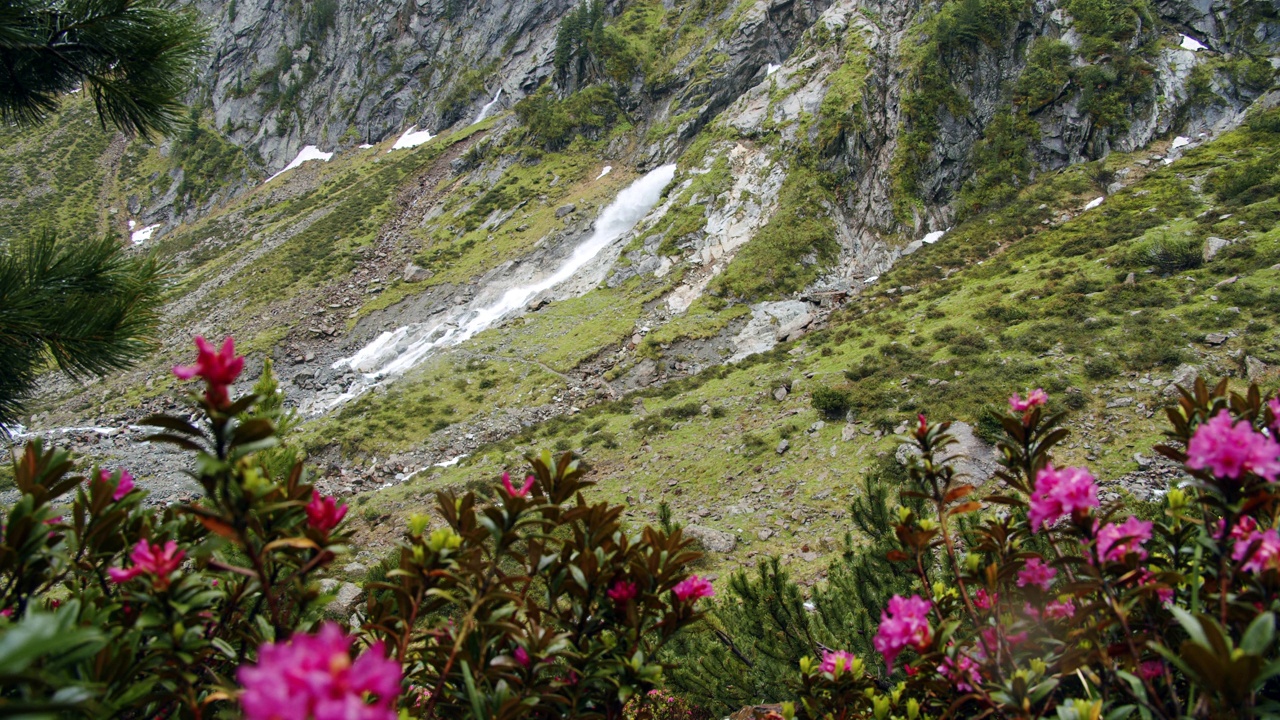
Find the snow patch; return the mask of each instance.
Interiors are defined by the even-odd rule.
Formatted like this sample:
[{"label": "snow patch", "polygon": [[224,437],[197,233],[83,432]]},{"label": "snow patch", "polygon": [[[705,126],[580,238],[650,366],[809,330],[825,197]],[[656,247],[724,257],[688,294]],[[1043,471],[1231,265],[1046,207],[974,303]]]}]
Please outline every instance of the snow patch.
[{"label": "snow patch", "polygon": [[433,467],[438,467],[445,468],[457,465],[460,461],[469,456],[466,454],[462,454],[449,460],[433,464]]},{"label": "snow patch", "polygon": [[946,230],[934,231],[927,234],[921,239],[924,244],[933,244],[939,241],[948,231],[950,229]]},{"label": "snow patch", "polygon": [[879,275],[875,275],[865,278],[864,284],[871,284],[879,279]]},{"label": "snow patch", "polygon": [[370,149],[374,147],[372,144],[368,144],[366,143],[358,146],[358,149]]},{"label": "snow patch", "polygon": [[609,174],[613,170],[612,166],[604,166],[600,173],[596,178],[597,180],[602,178]]},{"label": "snow patch", "polygon": [[332,152],[323,152],[319,150],[317,146],[307,144],[291,162],[278,172],[267,179],[267,183],[288,171],[297,168],[306,162],[314,160],[328,161],[334,156]]},{"label": "snow patch", "polygon": [[1190,36],[1183,34],[1180,46],[1183,49],[1195,52],[1204,49],[1208,49],[1205,45]]},{"label": "snow patch", "polygon": [[766,76],[770,76],[775,73],[780,69],[783,65],[770,63],[766,65]]},{"label": "snow patch", "polygon": [[1096,208],[1101,205],[1104,201],[1104,197],[1099,197],[1092,200],[1084,206],[1083,210],[1090,210]]},{"label": "snow patch", "polygon": [[1171,149],[1178,149],[1186,146],[1190,144],[1191,142],[1190,138],[1183,136],[1176,136],[1171,145]]},{"label": "snow patch", "polygon": [[136,245],[143,244],[151,239],[155,231],[161,227],[161,224],[154,224],[131,233],[131,241]]},{"label": "snow patch", "polygon": [[510,287],[496,300],[485,300],[459,307],[438,320],[404,326],[383,333],[350,357],[340,359],[331,366],[335,369],[348,367],[361,374],[348,390],[333,401],[329,408],[351,399],[386,379],[403,373],[437,350],[459,344],[524,308],[531,298],[570,279],[605,248],[630,232],[656,205],[663,190],[674,177],[676,165],[664,165],[648,173],[620,192],[614,201],[601,212],[592,234],[576,248],[551,275],[531,284]]},{"label": "snow patch", "polygon": [[417,125],[410,127],[396,142],[388,152],[400,149],[406,149],[416,147],[427,142],[435,137],[427,130],[417,131]]},{"label": "snow patch", "polygon": [[136,226],[137,224],[135,220],[129,219],[127,225],[128,223],[128,228],[132,231]]}]

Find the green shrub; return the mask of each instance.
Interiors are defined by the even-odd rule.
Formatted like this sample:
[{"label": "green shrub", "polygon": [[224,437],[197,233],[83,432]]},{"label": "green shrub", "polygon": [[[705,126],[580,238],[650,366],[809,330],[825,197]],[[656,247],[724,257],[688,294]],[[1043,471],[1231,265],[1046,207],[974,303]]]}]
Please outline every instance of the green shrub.
[{"label": "green shrub", "polygon": [[1197,268],[1203,264],[1203,241],[1194,235],[1190,236],[1180,233],[1166,231],[1155,233],[1149,238],[1134,245],[1128,252],[1128,264],[1133,267],[1152,267],[1162,274],[1169,274]]},{"label": "green shrub", "polygon": [[851,407],[852,401],[851,392],[846,389],[834,388],[820,385],[813,390],[811,398],[811,403],[814,409],[829,419],[839,419],[844,417]]},{"label": "green shrub", "polygon": [[612,126],[621,112],[613,89],[605,84],[591,86],[577,92],[562,100],[557,98],[549,85],[545,85],[535,93],[519,101],[514,108],[516,115],[534,141],[550,150],[563,148],[579,135],[593,135]]},{"label": "green shrub", "polygon": [[1070,46],[1060,40],[1047,37],[1040,37],[1033,42],[1028,52],[1027,66],[1019,77],[1015,87],[1015,100],[1028,111],[1033,111],[1043,107],[1054,101],[1070,81],[1070,61],[1073,55]]},{"label": "green shrub", "polygon": [[1223,202],[1237,201],[1242,204],[1274,195],[1275,191],[1272,181],[1276,173],[1277,163],[1280,159],[1280,154],[1273,154],[1251,161],[1224,168],[1213,175],[1208,185],[1218,199]]},{"label": "green shrub", "polygon": [[1098,356],[1087,359],[1084,364],[1084,371],[1087,378],[1095,381],[1108,379],[1119,374],[1120,370],[1119,366],[1114,359],[1108,356]]}]

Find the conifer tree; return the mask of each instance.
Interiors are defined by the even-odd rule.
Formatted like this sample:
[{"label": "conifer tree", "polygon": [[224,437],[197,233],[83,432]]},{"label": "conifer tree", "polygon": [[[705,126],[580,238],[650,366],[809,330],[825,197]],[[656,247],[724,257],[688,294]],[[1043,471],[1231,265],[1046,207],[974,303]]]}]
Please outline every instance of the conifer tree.
[{"label": "conifer tree", "polygon": [[[183,100],[193,81],[196,61],[204,50],[204,33],[189,14],[177,10],[170,0],[8,0],[0,5],[0,121],[29,125],[41,122],[57,109],[60,96],[81,86],[92,99],[103,124],[146,135],[176,131],[185,120]],[[116,238],[58,240],[50,231],[22,240],[0,238],[0,426],[15,423],[33,392],[38,374],[51,365],[75,377],[104,373],[127,366],[150,350],[164,291],[164,269],[152,258],[128,256]]]},{"label": "conifer tree", "polygon": [[[717,603],[700,631],[687,632],[669,647],[669,686],[719,717],[748,705],[771,703],[796,696],[801,657],[820,657],[826,649],[846,650],[873,659],[871,641],[883,610],[892,594],[904,592],[909,584],[908,568],[885,559],[893,545],[897,489],[906,479],[901,467],[890,458],[864,477],[862,491],[851,506],[851,528],[846,538],[846,551],[829,565],[826,584],[815,587],[808,605],[801,587],[783,569],[777,556],[763,560],[753,574],[738,572],[730,579],[729,590]],[[869,670],[883,672],[884,668],[868,662]],[[854,544],[854,532],[865,542]]]}]

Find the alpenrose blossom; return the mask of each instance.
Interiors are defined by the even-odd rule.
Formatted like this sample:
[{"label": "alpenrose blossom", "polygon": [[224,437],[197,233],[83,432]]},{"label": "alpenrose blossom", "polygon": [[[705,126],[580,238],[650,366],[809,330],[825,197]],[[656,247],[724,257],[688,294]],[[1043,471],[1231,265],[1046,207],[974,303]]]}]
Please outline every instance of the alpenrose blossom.
[{"label": "alpenrose blossom", "polygon": [[714,596],[714,589],[710,582],[696,575],[692,575],[679,583],[673,588],[673,592],[680,601],[696,600],[700,598]]},{"label": "alpenrose blossom", "polygon": [[1075,611],[1075,607],[1071,598],[1064,601],[1053,601],[1046,604],[1044,610],[1044,617],[1047,619],[1062,619],[1074,617]]},{"label": "alpenrose blossom", "polygon": [[955,659],[946,656],[937,668],[938,673],[952,682],[957,691],[964,692],[972,692],[982,683],[978,663],[963,653],[957,653]]},{"label": "alpenrose blossom", "polygon": [[932,641],[932,629],[929,625],[927,615],[933,605],[916,594],[907,599],[895,594],[889,601],[887,610],[883,612],[878,631],[873,641],[873,647],[884,656],[889,671],[892,672],[895,659],[902,650],[908,647],[921,651],[927,648]]},{"label": "alpenrose blossom", "polygon": [[1044,564],[1040,558],[1030,558],[1019,572],[1016,583],[1018,587],[1025,587],[1029,585],[1039,586],[1043,591],[1048,591],[1052,584],[1057,573],[1056,569]]},{"label": "alpenrose blossom", "polygon": [[[135,485],[133,476],[126,470],[120,470],[120,479],[112,495],[113,501],[118,502],[134,489]],[[103,467],[99,472],[98,481],[107,484],[111,482],[112,473]]]},{"label": "alpenrose blossom", "polygon": [[305,507],[309,526],[325,535],[332,531],[344,518],[348,510],[348,505],[338,505],[334,497],[322,497],[318,491],[313,491],[313,496],[311,500]]},{"label": "alpenrose blossom", "polygon": [[607,596],[617,604],[623,604],[637,596],[638,590],[636,583],[619,579],[614,583],[612,587],[606,591]]},{"label": "alpenrose blossom", "polygon": [[1145,559],[1148,555],[1141,545],[1152,538],[1153,523],[1149,521],[1142,521],[1131,515],[1125,522],[1119,525],[1112,523],[1101,528],[1097,534],[1096,546],[1098,557],[1105,562],[1118,562],[1123,560],[1128,553],[1135,553],[1141,559]]},{"label": "alpenrose blossom", "polygon": [[[1263,532],[1256,529],[1256,522],[1252,522],[1252,518],[1248,518],[1251,527],[1239,533],[1232,531],[1232,537],[1235,541],[1232,551],[1232,559],[1238,562],[1243,561],[1242,569],[1255,574],[1259,574],[1270,568],[1280,568],[1280,535],[1274,527]],[[1242,522],[1235,527],[1239,530],[1246,524]]]},{"label": "alpenrose blossom", "polygon": [[395,703],[402,675],[401,666],[386,657],[383,643],[378,641],[353,660],[350,653],[352,641],[335,623],[326,622],[315,635],[296,634],[286,643],[268,643],[260,646],[257,665],[241,665],[236,675],[244,690],[240,699],[247,720],[396,720]]},{"label": "alpenrose blossom", "polygon": [[1271,419],[1270,428],[1275,434],[1276,439],[1280,439],[1280,395],[1268,401],[1267,406],[1270,411]]},{"label": "alpenrose blossom", "polygon": [[1038,532],[1042,526],[1053,523],[1061,517],[1099,505],[1094,477],[1085,468],[1069,467],[1058,470],[1049,465],[1040,470],[1036,478],[1034,489],[1029,500],[1028,518],[1033,532]]},{"label": "alpenrose blossom", "polygon": [[1219,478],[1236,479],[1247,473],[1252,473],[1274,483],[1280,473],[1280,444],[1255,431],[1250,423],[1243,420],[1234,422],[1225,408],[1207,422],[1199,425],[1188,444],[1187,465],[1193,469],[1208,470]]},{"label": "alpenrose blossom", "polygon": [[152,576],[153,585],[160,590],[168,587],[170,580],[169,576],[179,568],[185,552],[179,549],[175,541],[169,540],[162,546],[158,544],[150,544],[143,538],[135,546],[130,556],[134,564],[131,568],[108,568],[108,575],[114,583],[123,583],[144,574]]},{"label": "alpenrose blossom", "polygon": [[528,475],[525,480],[522,486],[518,489],[513,486],[510,476],[507,472],[502,475],[502,484],[510,496],[515,497],[525,497],[533,486],[535,479],[533,475]]},{"label": "alpenrose blossom", "polygon": [[1047,393],[1041,387],[1029,392],[1027,397],[1024,401],[1017,392],[1010,397],[1009,402],[1011,411],[1015,413],[1024,413],[1034,407],[1043,405],[1047,403],[1048,399]]},{"label": "alpenrose blossom", "polygon": [[840,650],[838,651],[824,651],[822,662],[819,668],[821,672],[835,674],[846,671],[852,668],[856,657],[847,651]]},{"label": "alpenrose blossom", "polygon": [[207,384],[206,398],[214,407],[223,408],[229,404],[228,387],[235,382],[243,368],[245,358],[235,355],[233,337],[226,338],[221,349],[217,350],[200,335],[194,338],[198,351],[196,363],[191,366],[174,366],[173,372],[179,379],[188,380],[198,376],[205,380]]}]

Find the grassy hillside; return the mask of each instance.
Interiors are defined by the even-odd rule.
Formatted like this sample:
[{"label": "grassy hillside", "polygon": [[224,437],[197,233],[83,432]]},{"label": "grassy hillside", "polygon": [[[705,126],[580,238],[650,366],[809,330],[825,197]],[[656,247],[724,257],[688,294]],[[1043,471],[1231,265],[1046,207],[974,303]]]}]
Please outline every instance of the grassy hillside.
[{"label": "grassy hillside", "polygon": [[[1276,168],[1280,115],[1273,113],[1163,165],[1164,142],[1142,153],[1111,156],[1103,167],[1080,166],[1040,178],[1004,208],[978,215],[908,258],[838,312],[824,330],[736,365],[723,366],[535,427],[447,468],[420,475],[403,486],[356,498],[367,519],[422,510],[427,491],[443,486],[489,484],[505,470],[519,471],[522,453],[539,447],[582,452],[607,497],[631,501],[636,520],[656,521],[659,502],[669,503],[675,519],[731,532],[741,538],[738,551],[711,559],[712,567],[737,567],[762,554],[779,553],[816,573],[815,551],[836,548],[846,528],[841,519],[860,476],[894,450],[893,429],[916,412],[971,422],[980,436],[994,432],[984,410],[1012,392],[1043,385],[1058,406],[1072,409],[1070,426],[1091,431],[1063,449],[1064,461],[1088,464],[1109,480],[1140,468],[1135,453],[1149,458],[1163,426],[1164,391],[1175,368],[1186,362],[1212,376],[1232,375],[1242,385],[1247,357],[1280,366],[1280,234]],[[384,428],[416,416],[407,392],[437,393],[439,405],[482,413],[491,401],[478,391],[459,399],[456,388],[498,387],[508,402],[544,403],[557,386],[554,378],[515,363],[527,349],[517,338],[545,320],[535,314],[519,328],[491,332],[494,361],[424,370],[414,388],[344,414],[364,443],[406,437]],[[825,387],[845,397],[855,419],[853,431],[812,409],[812,394]],[[1101,194],[1096,181],[1115,176],[1129,183],[1092,210],[1082,208]],[[1210,236],[1230,242],[1206,263],[1203,249]],[[1217,332],[1229,337],[1219,345],[1206,339]],[[791,389],[783,401],[774,398],[778,387]],[[1274,371],[1262,383],[1276,385]]]}]

